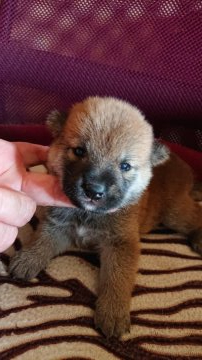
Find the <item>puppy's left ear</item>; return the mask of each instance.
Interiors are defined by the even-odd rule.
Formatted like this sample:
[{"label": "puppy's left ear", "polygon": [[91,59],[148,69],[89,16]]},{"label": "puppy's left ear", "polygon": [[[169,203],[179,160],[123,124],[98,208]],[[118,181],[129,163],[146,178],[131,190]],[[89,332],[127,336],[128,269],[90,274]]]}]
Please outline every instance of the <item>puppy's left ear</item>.
[{"label": "puppy's left ear", "polygon": [[47,117],[46,123],[53,136],[54,137],[55,137],[59,136],[62,130],[67,118],[67,113],[63,112],[59,112],[58,110],[53,110],[52,113],[51,111]]},{"label": "puppy's left ear", "polygon": [[152,149],[151,160],[152,166],[156,166],[162,164],[168,160],[170,155],[170,152],[168,148],[163,144],[159,142],[157,141],[159,140],[154,140],[153,146]]}]

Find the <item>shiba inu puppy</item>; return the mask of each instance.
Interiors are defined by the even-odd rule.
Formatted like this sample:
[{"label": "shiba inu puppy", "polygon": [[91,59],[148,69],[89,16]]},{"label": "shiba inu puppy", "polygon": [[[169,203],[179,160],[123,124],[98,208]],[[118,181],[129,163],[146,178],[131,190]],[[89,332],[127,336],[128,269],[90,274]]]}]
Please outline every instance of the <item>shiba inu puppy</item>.
[{"label": "shiba inu puppy", "polygon": [[121,100],[110,98],[90,97],[84,101],[74,105],[67,115],[55,111],[50,114],[47,122],[54,136],[54,140],[50,148],[48,166],[51,173],[56,174],[59,178],[64,192],[76,207],[72,208],[48,208],[45,219],[39,230],[36,242],[30,247],[24,249],[15,255],[10,264],[10,273],[15,277],[29,279],[35,277],[40,271],[46,267],[52,258],[62,253],[71,247],[92,248],[99,252],[101,264],[98,296],[95,314],[95,325],[108,337],[114,336],[118,337],[130,329],[130,299],[138,267],[138,260],[140,252],[140,236],[154,228],[157,224],[162,223],[166,226],[187,235],[194,250],[202,254],[202,210],[190,195],[193,185],[193,176],[189,166],[171,152],[163,145],[154,140],[152,127],[137,108]]}]

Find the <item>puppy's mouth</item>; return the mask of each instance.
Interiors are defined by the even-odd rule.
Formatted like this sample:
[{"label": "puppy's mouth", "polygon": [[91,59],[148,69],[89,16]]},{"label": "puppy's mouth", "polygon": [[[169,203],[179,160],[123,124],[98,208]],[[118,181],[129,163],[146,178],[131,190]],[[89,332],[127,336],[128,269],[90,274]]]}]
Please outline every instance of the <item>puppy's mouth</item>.
[{"label": "puppy's mouth", "polygon": [[106,199],[100,199],[98,200],[92,199],[88,197],[84,194],[82,194],[77,200],[79,204],[79,207],[83,209],[91,212],[102,213],[112,213],[117,211],[119,209],[117,208],[119,207],[108,204],[107,203]]},{"label": "puppy's mouth", "polygon": [[103,214],[112,213],[118,211],[120,207],[119,202],[114,199],[110,199],[106,197],[99,199],[94,199],[87,196],[84,192],[77,188],[78,189],[74,189],[74,191],[65,191],[66,194],[70,199],[75,206],[86,211]]}]

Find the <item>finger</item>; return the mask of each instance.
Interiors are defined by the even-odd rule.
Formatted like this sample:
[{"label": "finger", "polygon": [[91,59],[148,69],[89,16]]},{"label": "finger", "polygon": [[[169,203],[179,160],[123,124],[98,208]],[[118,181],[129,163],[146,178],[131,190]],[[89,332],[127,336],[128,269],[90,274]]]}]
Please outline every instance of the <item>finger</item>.
[{"label": "finger", "polygon": [[18,231],[17,227],[8,225],[3,223],[0,223],[0,252],[2,252],[9,248],[12,245],[16,238],[17,237]]},{"label": "finger", "polygon": [[0,174],[4,173],[6,171],[12,166],[15,161],[16,163],[16,152],[17,154],[16,145],[15,147],[14,143],[10,142],[0,139],[0,154],[1,158],[0,167]]},{"label": "finger", "polygon": [[62,191],[60,187],[58,179],[54,176],[48,174],[32,173],[28,172],[23,180],[22,191],[24,192],[35,201],[37,205],[48,206],[58,206],[73,207],[73,204],[71,202]]},{"label": "finger", "polygon": [[15,142],[15,144],[17,147],[17,148],[21,155],[25,166],[32,166],[44,163],[48,160],[47,159],[49,148],[48,146],[44,146],[36,144],[29,143],[23,142]]},{"label": "finger", "polygon": [[26,194],[12,190],[4,188],[0,188],[0,221],[8,225],[20,227],[25,225],[32,217],[33,216],[36,209],[36,204],[33,199],[29,198]]}]

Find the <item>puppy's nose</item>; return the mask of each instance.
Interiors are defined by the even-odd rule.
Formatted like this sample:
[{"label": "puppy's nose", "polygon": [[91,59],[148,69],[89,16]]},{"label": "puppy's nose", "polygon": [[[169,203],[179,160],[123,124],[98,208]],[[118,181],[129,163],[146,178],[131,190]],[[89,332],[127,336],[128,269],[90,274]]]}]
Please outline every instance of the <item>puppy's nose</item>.
[{"label": "puppy's nose", "polygon": [[105,188],[104,184],[98,183],[85,183],[84,182],[83,187],[85,193],[90,199],[95,200],[99,200],[104,197],[106,189]]}]

